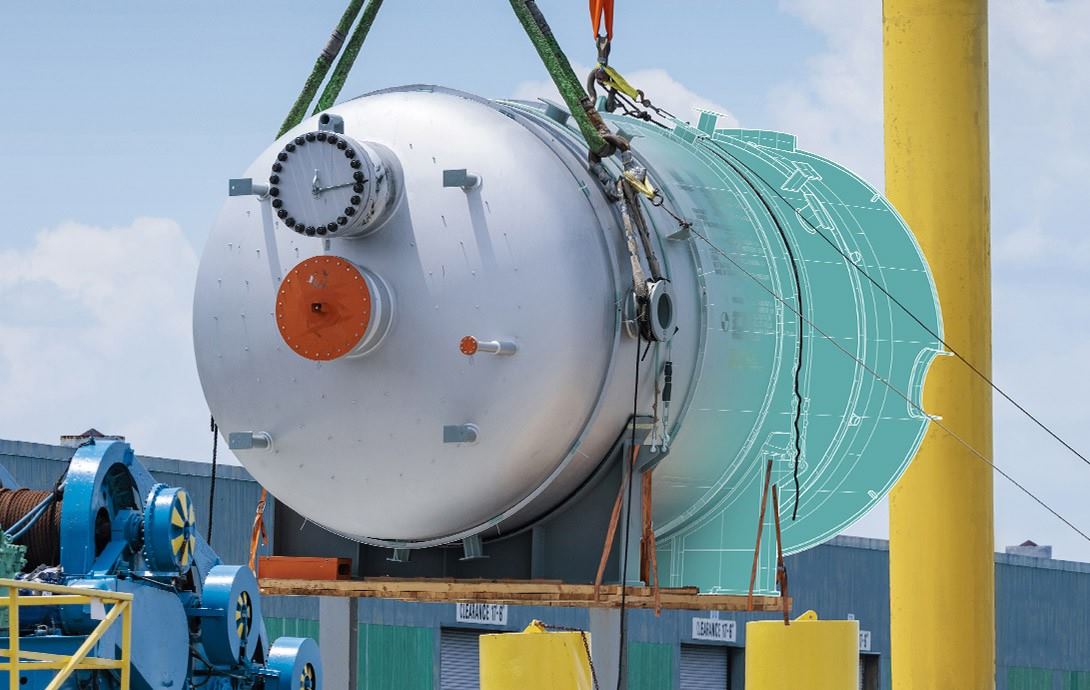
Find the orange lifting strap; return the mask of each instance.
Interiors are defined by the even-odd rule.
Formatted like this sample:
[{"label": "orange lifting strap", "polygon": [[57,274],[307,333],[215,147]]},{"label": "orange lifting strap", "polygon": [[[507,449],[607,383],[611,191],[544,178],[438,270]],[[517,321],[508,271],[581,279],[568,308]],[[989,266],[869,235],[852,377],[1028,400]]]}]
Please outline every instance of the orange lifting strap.
[{"label": "orange lifting strap", "polygon": [[605,35],[608,39],[612,39],[613,31],[614,0],[590,0],[589,4],[592,26],[596,39],[601,35],[602,22],[604,17]]},{"label": "orange lifting strap", "polygon": [[263,486],[261,492],[255,513],[251,536],[249,558],[249,568],[257,575],[256,562],[257,551],[260,545],[267,542],[267,536],[263,516],[266,507],[267,497],[267,491]]}]

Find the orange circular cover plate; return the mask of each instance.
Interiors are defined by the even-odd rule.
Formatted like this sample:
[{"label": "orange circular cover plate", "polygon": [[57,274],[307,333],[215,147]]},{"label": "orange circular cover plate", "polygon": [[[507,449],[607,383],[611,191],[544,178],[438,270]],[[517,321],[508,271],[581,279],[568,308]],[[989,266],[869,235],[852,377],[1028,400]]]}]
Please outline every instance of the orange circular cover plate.
[{"label": "orange circular cover plate", "polygon": [[281,336],[291,349],[301,356],[317,361],[327,361],[339,358],[352,351],[365,335],[371,316],[372,296],[363,275],[357,267],[340,257],[318,256],[302,261],[287,274],[279,288],[275,312],[277,325]]},{"label": "orange circular cover plate", "polygon": [[472,336],[465,336],[460,340],[459,347],[461,353],[467,356],[473,356],[478,350],[478,340]]}]

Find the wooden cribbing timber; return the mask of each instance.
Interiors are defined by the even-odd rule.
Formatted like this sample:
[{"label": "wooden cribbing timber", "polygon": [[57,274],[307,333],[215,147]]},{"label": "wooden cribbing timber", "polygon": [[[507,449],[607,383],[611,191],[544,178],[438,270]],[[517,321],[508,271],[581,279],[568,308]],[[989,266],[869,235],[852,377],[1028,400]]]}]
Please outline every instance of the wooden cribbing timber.
[{"label": "wooden cribbing timber", "polygon": [[[622,588],[618,585],[602,585],[596,602],[593,584],[572,584],[554,580],[415,579],[371,578],[359,580],[297,580],[262,578],[260,584],[262,594],[273,596],[328,596],[393,599],[412,602],[457,602],[595,608],[620,608]],[[660,588],[661,607],[667,609],[683,609],[709,611],[748,611],[749,596],[743,595],[700,594],[696,587]],[[644,586],[628,586],[625,596],[625,607],[654,609],[655,600],[652,588]],[[766,612],[789,610],[792,601],[775,596],[753,596],[751,610]]]}]

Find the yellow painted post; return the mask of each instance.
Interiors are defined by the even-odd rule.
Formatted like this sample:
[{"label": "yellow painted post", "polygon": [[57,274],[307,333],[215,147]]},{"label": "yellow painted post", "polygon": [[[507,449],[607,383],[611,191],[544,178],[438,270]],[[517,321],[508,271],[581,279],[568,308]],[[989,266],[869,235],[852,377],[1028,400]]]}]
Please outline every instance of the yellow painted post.
[{"label": "yellow painted post", "polygon": [[121,690],[129,690],[130,686],[131,666],[131,638],[132,616],[132,605],[131,601],[120,601],[115,605],[123,607],[122,632],[122,640],[120,660],[122,664],[120,670],[120,686]]},{"label": "yellow painted post", "polygon": [[859,668],[859,623],[855,620],[819,620],[813,611],[809,611],[787,626],[782,620],[753,621],[746,624],[745,685],[746,690],[848,690],[857,687]]},{"label": "yellow painted post", "polygon": [[[987,54],[987,0],[884,0],[884,40],[886,193],[917,236],[932,269],[942,307],[946,341],[985,375],[991,371],[991,340]],[[992,470],[944,431],[932,425],[917,456],[890,496],[890,567],[893,690],[983,689],[994,688],[994,558]],[[992,458],[992,401],[990,387],[954,357],[937,358],[924,387],[924,407],[986,457]]]},{"label": "yellow painted post", "polygon": [[577,631],[550,632],[538,621],[533,621],[523,632],[485,635],[480,636],[480,689],[486,690],[594,690],[589,654],[589,633]]},{"label": "yellow painted post", "polygon": [[14,587],[7,587],[9,637],[9,690],[19,690],[20,686],[20,678],[21,670],[20,666],[19,605],[18,589]]},{"label": "yellow painted post", "polygon": [[46,688],[46,690],[60,690],[62,685],[75,670],[80,667],[80,663],[87,659],[88,655],[104,634],[125,609],[121,606],[127,602],[121,601],[114,601],[111,609],[69,658]]}]

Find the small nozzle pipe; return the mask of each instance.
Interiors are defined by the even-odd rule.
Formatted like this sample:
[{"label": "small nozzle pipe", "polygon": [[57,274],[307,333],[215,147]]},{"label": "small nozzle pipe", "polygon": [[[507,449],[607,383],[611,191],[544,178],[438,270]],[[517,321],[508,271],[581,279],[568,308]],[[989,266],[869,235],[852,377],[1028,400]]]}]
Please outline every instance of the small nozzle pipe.
[{"label": "small nozzle pipe", "polygon": [[517,343],[511,341],[489,340],[480,340],[472,336],[465,336],[460,340],[459,348],[462,353],[467,356],[471,356],[480,353],[487,353],[499,355],[512,355],[516,353],[518,349]]},{"label": "small nozzle pipe", "polygon": [[443,428],[443,443],[462,444],[476,444],[479,438],[479,428],[473,424],[462,424],[460,425],[445,425]]},{"label": "small nozzle pipe", "polygon": [[259,183],[255,183],[252,178],[234,178],[229,180],[228,196],[240,196],[255,195],[264,198],[269,195],[270,185]]},{"label": "small nozzle pipe", "polygon": [[270,434],[266,432],[247,432],[230,432],[228,435],[228,447],[232,450],[269,450],[272,446],[272,439]]}]

